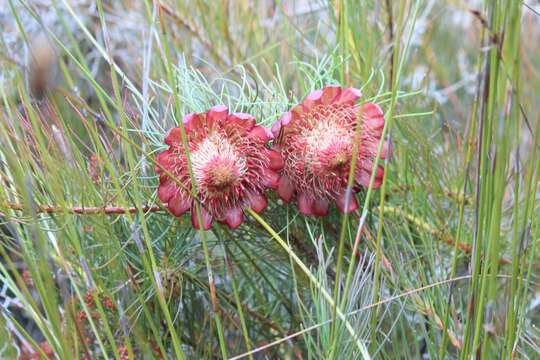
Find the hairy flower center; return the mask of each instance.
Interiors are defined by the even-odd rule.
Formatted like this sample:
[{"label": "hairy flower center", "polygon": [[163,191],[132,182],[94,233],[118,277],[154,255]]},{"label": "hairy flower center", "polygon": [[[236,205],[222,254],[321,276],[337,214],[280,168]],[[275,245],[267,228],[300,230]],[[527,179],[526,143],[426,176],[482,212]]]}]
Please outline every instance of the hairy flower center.
[{"label": "hairy flower center", "polygon": [[312,171],[318,176],[333,175],[332,171],[339,171],[349,163],[351,155],[352,146],[349,132],[341,126],[330,120],[319,121],[316,126],[308,132],[305,138],[307,146],[306,157],[307,162],[311,164]]},{"label": "hairy flower center", "polygon": [[348,163],[349,159],[349,155],[346,149],[342,149],[335,152],[329,157],[328,162],[329,168],[337,169],[341,168]]},{"label": "hairy flower center", "polygon": [[223,194],[234,188],[234,186],[240,182],[247,169],[246,159],[238,154],[235,149],[225,137],[218,133],[212,133],[204,140],[192,154],[191,158],[195,180],[197,181],[197,188],[203,197],[219,195]]},{"label": "hairy flower center", "polygon": [[217,159],[216,163],[210,165],[208,171],[209,185],[211,185],[218,190],[223,190],[227,188],[231,185],[238,179],[239,175],[236,168],[235,164],[224,161],[219,161],[223,159]]}]

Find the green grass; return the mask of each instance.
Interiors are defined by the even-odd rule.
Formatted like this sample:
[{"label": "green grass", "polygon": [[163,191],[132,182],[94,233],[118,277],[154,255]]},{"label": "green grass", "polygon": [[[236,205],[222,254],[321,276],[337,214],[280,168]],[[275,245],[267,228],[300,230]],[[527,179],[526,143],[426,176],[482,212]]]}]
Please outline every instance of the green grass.
[{"label": "green grass", "polygon": [[[94,8],[58,0],[45,8],[30,0],[8,0],[0,16],[0,233],[0,357],[9,359],[35,351],[46,357],[45,341],[58,358],[208,358],[417,359],[427,355],[430,359],[535,359],[540,355],[539,242],[540,119],[537,115],[540,65],[537,40],[540,17],[521,1],[305,1],[97,1]],[[189,217],[173,218],[156,197],[155,155],[164,148],[163,138],[169,127],[181,126],[184,113],[204,111],[216,104],[252,114],[267,127],[311,91],[330,83],[362,88],[363,100],[380,103],[386,118],[384,133],[393,142],[393,157],[385,161],[386,175],[381,189],[366,189],[356,196],[361,209],[343,217],[335,209],[324,219],[306,218],[271,194],[269,208],[260,215],[246,210],[243,226],[233,231],[216,224],[210,231],[193,231]],[[38,84],[35,74],[41,63],[51,65],[58,75]],[[35,88],[42,83],[45,96],[37,99]],[[36,41],[41,31],[51,43]],[[125,213],[112,213],[112,207],[126,209]]]}]

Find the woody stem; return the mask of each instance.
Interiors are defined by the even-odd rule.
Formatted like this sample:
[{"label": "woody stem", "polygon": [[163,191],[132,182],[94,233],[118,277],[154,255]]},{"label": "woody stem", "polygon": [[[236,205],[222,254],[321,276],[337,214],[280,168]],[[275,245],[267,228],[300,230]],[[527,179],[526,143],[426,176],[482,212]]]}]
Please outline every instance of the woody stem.
[{"label": "woody stem", "polygon": [[[38,205],[36,208],[36,213],[45,213],[49,214],[56,213],[64,213],[82,215],[114,214],[136,213],[140,210],[144,212],[157,212],[164,211],[159,205],[153,205],[143,206],[142,208],[132,207],[109,206],[87,207],[82,207],[78,206],[72,207],[65,207],[45,205]],[[14,203],[3,204],[5,208],[20,211],[24,210],[24,206],[22,204]]]}]

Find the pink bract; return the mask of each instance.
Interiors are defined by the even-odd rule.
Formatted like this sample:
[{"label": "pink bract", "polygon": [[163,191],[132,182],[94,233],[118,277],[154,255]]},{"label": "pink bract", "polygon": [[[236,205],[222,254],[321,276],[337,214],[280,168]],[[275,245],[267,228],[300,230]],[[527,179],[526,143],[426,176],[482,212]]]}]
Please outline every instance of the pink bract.
[{"label": "pink bract", "polygon": [[[286,113],[273,125],[272,130],[275,138],[273,148],[283,156],[284,166],[280,173],[277,191],[281,199],[288,203],[295,200],[301,214],[323,216],[327,214],[329,206],[333,201],[342,213],[351,212],[359,207],[352,192],[347,200],[346,192],[349,173],[355,147],[357,124],[361,126],[357,150],[357,158],[353,191],[358,191],[361,186],[368,188],[372,172],[376,171],[373,188],[377,188],[381,185],[385,169],[380,165],[374,170],[374,162],[384,126],[384,115],[380,107],[375,103],[355,104],[361,95],[360,90],[353,88],[342,89],[338,86],[327,86],[308,95],[303,102]],[[384,141],[380,157],[383,161],[390,153],[389,143]]]},{"label": "pink bract", "polygon": [[[273,138],[271,131],[257,124],[252,116],[242,113],[230,113],[225,105],[218,105],[203,113],[186,115],[183,120],[195,184],[195,199],[191,195],[192,183],[188,166],[188,160],[179,127],[172,128],[164,139],[169,148],[158,155],[156,160],[167,172],[158,166],[155,171],[160,175],[160,183],[158,189],[158,197],[165,203],[172,214],[179,217],[190,209],[193,227],[209,230],[214,219],[235,229],[243,222],[243,208],[248,207],[259,213],[267,207],[267,200],[264,193],[267,188],[277,188],[279,176],[277,172],[283,167],[283,161],[279,153],[267,147],[267,142]],[[200,201],[202,222],[200,225],[195,209],[195,201]]]}]

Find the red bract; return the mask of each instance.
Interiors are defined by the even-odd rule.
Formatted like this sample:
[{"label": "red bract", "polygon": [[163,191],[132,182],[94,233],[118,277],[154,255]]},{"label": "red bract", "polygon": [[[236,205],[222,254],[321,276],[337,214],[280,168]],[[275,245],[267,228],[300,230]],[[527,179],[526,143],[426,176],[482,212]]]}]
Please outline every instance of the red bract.
[{"label": "red bract", "polygon": [[[354,104],[361,96],[360,90],[353,88],[343,89],[337,86],[328,86],[321,90],[314,91],[304,99],[303,103],[294,107],[279,119],[272,128],[275,139],[273,149],[281,153],[284,163],[278,185],[278,194],[287,203],[295,199],[301,214],[323,216],[327,214],[330,203],[335,201],[339,210],[343,213],[357,209],[358,205],[352,193],[346,199],[348,179],[357,133],[357,124],[361,126],[357,142],[357,160],[355,169],[353,190],[358,191],[360,186],[368,187],[384,124],[384,115],[380,107],[372,102],[361,105]],[[384,171],[383,166],[377,166],[373,188],[379,187],[382,182]],[[384,160],[390,151],[389,143],[384,142],[380,156]]]},{"label": "red bract", "polygon": [[199,201],[201,206],[202,228],[209,229],[214,219],[233,228],[238,227],[243,220],[243,207],[249,207],[258,213],[267,207],[267,200],[264,194],[266,188],[277,188],[278,175],[276,171],[282,168],[283,162],[280,154],[266,147],[268,141],[272,139],[272,133],[264,127],[256,125],[255,120],[252,116],[241,113],[229,114],[227,107],[221,105],[211,108],[207,113],[191,114],[184,117],[183,122],[186,133],[192,170],[195,181],[195,199],[191,195],[192,183],[189,171],[188,160],[179,127],[171,129],[165,139],[168,149],[157,156],[156,161],[173,176],[171,177],[158,166],[156,170],[160,175],[160,183],[157,196],[165,203],[172,214],[179,216],[191,209],[192,224],[196,228],[201,228],[195,209],[195,201]]}]

